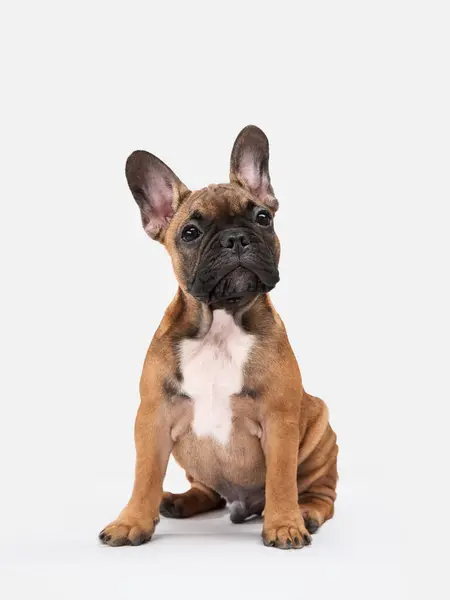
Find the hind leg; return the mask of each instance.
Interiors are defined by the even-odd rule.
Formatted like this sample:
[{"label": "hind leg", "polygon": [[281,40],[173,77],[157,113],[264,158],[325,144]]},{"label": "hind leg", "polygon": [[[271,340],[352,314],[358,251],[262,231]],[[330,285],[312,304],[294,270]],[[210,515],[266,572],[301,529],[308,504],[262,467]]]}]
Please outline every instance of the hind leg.
[{"label": "hind leg", "polygon": [[334,512],[334,503],[336,498],[337,468],[335,457],[317,470],[317,477],[314,477],[314,471],[307,474],[300,467],[299,472],[303,475],[298,479],[299,487],[299,504],[305,523],[305,525],[309,533],[315,533],[322,524],[333,516]]},{"label": "hind leg", "polygon": [[164,492],[162,502],[160,506],[160,512],[163,516],[173,518],[187,518],[196,515],[225,507],[226,501],[218,494],[211,489],[194,480],[188,476],[188,478],[191,483],[191,487],[187,492],[179,494],[173,494],[168,492]]}]

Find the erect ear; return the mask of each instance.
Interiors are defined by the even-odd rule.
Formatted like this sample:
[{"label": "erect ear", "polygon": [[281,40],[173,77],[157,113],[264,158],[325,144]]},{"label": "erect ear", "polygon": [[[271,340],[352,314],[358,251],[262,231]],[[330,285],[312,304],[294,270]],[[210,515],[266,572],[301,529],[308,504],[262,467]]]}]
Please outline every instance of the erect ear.
[{"label": "erect ear", "polygon": [[190,192],[168,166],[155,156],[145,151],[137,150],[130,155],[126,162],[126,177],[130,190],[140,209],[142,221],[145,231],[151,238],[162,240],[165,230],[183,198]]},{"label": "erect ear", "polygon": [[263,131],[256,126],[250,125],[242,130],[237,137],[232,150],[230,165],[230,182],[238,184],[247,189],[271,209],[276,212],[278,206],[278,202],[275,197],[273,189],[271,185],[268,163],[269,163],[269,143],[267,138]]}]

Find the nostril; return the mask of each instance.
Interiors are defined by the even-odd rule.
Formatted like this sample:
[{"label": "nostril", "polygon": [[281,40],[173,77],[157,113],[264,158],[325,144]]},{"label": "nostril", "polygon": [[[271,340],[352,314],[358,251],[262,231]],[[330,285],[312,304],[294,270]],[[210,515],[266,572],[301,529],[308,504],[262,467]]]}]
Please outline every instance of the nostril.
[{"label": "nostril", "polygon": [[220,239],[220,243],[223,248],[232,249],[236,250],[240,248],[244,248],[250,245],[250,236],[245,232],[240,231],[236,230],[230,230],[222,233]]}]

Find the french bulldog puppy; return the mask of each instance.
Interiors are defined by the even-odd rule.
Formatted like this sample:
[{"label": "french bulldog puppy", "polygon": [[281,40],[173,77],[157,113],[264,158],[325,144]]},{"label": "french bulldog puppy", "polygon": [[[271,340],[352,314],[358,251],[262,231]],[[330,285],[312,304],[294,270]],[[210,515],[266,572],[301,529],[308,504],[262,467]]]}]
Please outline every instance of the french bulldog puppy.
[{"label": "french bulldog puppy", "polygon": [[[279,281],[278,264],[281,247],[273,225],[278,206],[269,175],[269,145],[265,134],[256,126],[248,126],[238,135],[231,154],[230,183],[213,185],[192,193],[162,161],[145,151],[134,151],[126,162],[126,175],[130,190],[140,209],[143,227],[148,235],[165,246],[171,258],[179,288],[153,338],[144,364],[140,387],[141,402],[135,424],[136,463],[135,482],[131,498],[117,519],[100,532],[100,541],[111,546],[137,545],[150,541],[161,512],[165,517],[184,518],[230,505],[231,520],[237,524],[254,515],[263,515],[262,540],[269,547],[296,549],[311,544],[311,534],[333,516],[336,493],[338,448],[324,401],[305,392],[300,373],[283,324],[267,295]],[[163,482],[170,454],[185,469],[191,488],[183,494],[163,493]]]}]

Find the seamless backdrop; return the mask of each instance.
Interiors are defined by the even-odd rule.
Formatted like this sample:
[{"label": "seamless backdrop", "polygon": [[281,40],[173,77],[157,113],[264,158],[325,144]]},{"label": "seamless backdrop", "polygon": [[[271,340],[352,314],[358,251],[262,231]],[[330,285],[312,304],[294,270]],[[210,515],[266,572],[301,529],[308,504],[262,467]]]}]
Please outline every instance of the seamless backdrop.
[{"label": "seamless backdrop", "polygon": [[[410,598],[419,593],[436,599],[448,597],[448,540],[449,296],[448,292],[450,119],[448,3],[435,1],[321,2],[50,2],[5,4],[1,20],[1,114],[0,239],[2,260],[0,452],[1,460],[0,590],[4,598],[117,598],[182,594],[209,597]],[[340,447],[340,480],[335,518],[315,537],[312,548],[284,553],[261,546],[259,521],[233,527],[226,512],[189,521],[161,521],[153,542],[144,547],[112,549],[99,546],[96,535],[121,510],[131,491],[134,465],[133,424],[138,402],[138,381],[147,346],[176,288],[168,255],[141,230],[139,214],[124,179],[124,162],[132,150],[144,147],[164,160],[191,189],[227,180],[229,155],[236,134],[250,122],[262,127],[271,141],[271,178],[281,206],[275,222],[282,243],[281,281],[271,296],[286,325],[308,391],[326,400]],[[170,464],[165,487],[173,491],[185,490],[186,481],[176,464]]]}]

